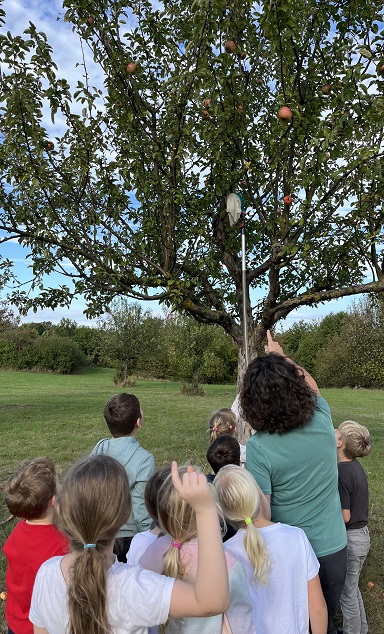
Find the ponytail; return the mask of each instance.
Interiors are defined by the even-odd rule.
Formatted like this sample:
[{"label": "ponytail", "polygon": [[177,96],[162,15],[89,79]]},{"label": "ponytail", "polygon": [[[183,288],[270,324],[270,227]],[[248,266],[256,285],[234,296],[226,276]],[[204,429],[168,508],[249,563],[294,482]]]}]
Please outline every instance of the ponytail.
[{"label": "ponytail", "polygon": [[246,529],[244,540],[244,547],[251,564],[254,570],[253,577],[260,584],[267,585],[271,564],[270,556],[260,532],[252,522],[262,514],[262,503],[264,496],[256,482],[249,472],[235,465],[228,465],[221,468],[214,480],[214,485],[226,519],[237,529]]},{"label": "ponytail", "polygon": [[104,555],[96,547],[79,553],[71,568],[70,579],[68,585],[68,608],[70,619],[69,634],[76,634],[86,632],[92,632],[92,634],[110,634],[111,630],[107,618],[107,605],[106,580]]},{"label": "ponytail", "polygon": [[231,410],[227,408],[222,408],[213,414],[210,420],[209,426],[210,438],[210,444],[220,436],[224,434],[228,434],[235,437],[237,421],[236,414]]},{"label": "ponytail", "polygon": [[105,549],[111,545],[120,528],[128,519],[131,509],[131,503],[128,479],[124,467],[109,455],[91,456],[75,465],[64,480],[63,487],[58,496],[58,511],[57,520],[59,528],[69,538],[72,549],[77,555],[70,568],[67,592],[69,617],[68,634],[81,634],[88,632],[95,634],[111,634],[111,629],[108,619],[105,560]]},{"label": "ponytail", "polygon": [[244,547],[248,557],[254,569],[253,576],[257,582],[263,585],[268,585],[268,577],[270,570],[271,564],[269,552],[266,547],[262,536],[259,530],[255,527],[252,522],[246,524],[246,532],[244,540]]}]

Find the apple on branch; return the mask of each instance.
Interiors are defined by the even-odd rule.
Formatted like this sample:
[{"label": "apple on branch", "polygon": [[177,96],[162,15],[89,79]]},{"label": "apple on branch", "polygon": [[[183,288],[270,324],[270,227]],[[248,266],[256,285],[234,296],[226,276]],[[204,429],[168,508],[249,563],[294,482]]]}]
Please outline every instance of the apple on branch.
[{"label": "apple on branch", "polygon": [[227,40],[224,47],[226,52],[229,53],[234,53],[236,50],[236,43],[232,40]]},{"label": "apple on branch", "polygon": [[135,62],[131,62],[127,65],[127,69],[128,74],[135,74],[137,69],[137,66]]},{"label": "apple on branch", "polygon": [[280,120],[287,121],[291,121],[292,119],[293,114],[291,109],[289,107],[285,106],[284,106],[280,108],[278,112],[278,117]]}]

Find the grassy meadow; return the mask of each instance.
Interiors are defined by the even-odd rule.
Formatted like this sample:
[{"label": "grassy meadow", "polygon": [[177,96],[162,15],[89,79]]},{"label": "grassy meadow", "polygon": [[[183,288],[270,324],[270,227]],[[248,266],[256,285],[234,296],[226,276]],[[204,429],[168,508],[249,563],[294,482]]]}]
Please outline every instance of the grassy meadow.
[{"label": "grassy meadow", "polygon": [[[68,376],[0,371],[0,431],[1,435],[0,456],[0,483],[4,482],[11,472],[19,467],[21,461],[42,455],[48,455],[56,461],[60,476],[64,475],[69,466],[82,455],[89,452],[99,439],[108,435],[102,413],[105,403],[117,391],[112,382],[113,369],[86,369],[80,373]],[[210,414],[216,409],[231,406],[235,393],[235,385],[205,385],[206,397],[181,396],[179,383],[157,381],[137,380],[135,387],[127,389],[139,397],[144,413],[144,425],[137,436],[140,443],[154,454],[158,466],[174,458],[180,463],[191,461],[206,467],[205,456],[208,436],[207,431]],[[373,438],[373,454],[362,461],[368,475],[370,491],[370,529],[372,541],[371,551],[362,574],[361,586],[367,611],[370,634],[382,634],[384,629],[384,496],[381,488],[384,474],[384,390],[334,390],[321,391],[330,404],[335,426],[347,419],[356,420],[368,427]],[[1,499],[0,504],[0,540],[2,545],[15,524],[15,520],[8,521],[9,514]],[[0,554],[0,591],[5,589],[5,557]],[[7,632],[4,620],[4,604],[0,604],[0,634]],[[368,580],[375,584],[373,588],[367,589]]]}]

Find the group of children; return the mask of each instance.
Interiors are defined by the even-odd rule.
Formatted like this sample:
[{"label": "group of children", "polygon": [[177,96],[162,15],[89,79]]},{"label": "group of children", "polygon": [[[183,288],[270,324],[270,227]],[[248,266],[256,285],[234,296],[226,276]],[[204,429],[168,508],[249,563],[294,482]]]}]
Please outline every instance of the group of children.
[{"label": "group of children", "polygon": [[[112,438],[100,440],[90,455],[77,463],[68,473],[61,489],[52,460],[37,458],[21,468],[5,485],[5,501],[14,516],[21,518],[3,547],[8,562],[6,616],[10,634],[134,634],[176,632],[187,634],[308,634],[310,624],[312,634],[325,634],[327,630],[327,611],[318,575],[319,563],[305,534],[300,528],[270,521],[269,507],[258,485],[246,468],[246,448],[236,440],[236,414],[228,409],[218,410],[210,420],[210,442],[206,458],[214,473],[206,477],[198,467],[178,467],[175,462],[156,470],[153,456],[140,446],[135,437],[144,420],[138,398],[122,392],[106,404],[104,415]],[[360,572],[369,549],[367,479],[361,464],[354,458],[367,455],[372,447],[368,429],[352,421],[346,421],[335,431],[339,470],[339,492],[348,538],[348,565],[345,586],[341,599],[344,634],[367,634],[368,630],[362,598],[358,586]]]}]

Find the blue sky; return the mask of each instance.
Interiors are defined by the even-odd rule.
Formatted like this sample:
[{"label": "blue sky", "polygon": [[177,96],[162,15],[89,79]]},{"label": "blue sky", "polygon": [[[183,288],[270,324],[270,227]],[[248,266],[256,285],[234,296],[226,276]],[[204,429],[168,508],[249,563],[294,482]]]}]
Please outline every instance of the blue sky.
[{"label": "blue sky", "polygon": [[[10,30],[13,35],[20,34],[28,27],[29,20],[33,22],[40,30],[45,32],[54,51],[54,58],[59,67],[59,71],[73,86],[78,79],[82,79],[81,68],[75,68],[76,61],[80,61],[82,55],[77,38],[72,32],[71,26],[62,20],[57,21],[56,17],[62,13],[61,0],[3,0],[3,7],[6,13],[6,22],[5,31]],[[47,320],[57,323],[64,317],[75,320],[80,324],[95,324],[96,320],[88,321],[83,313],[85,306],[84,300],[80,297],[71,303],[70,308],[59,308],[54,311],[48,309],[40,310],[36,313],[31,312],[21,320],[25,321],[43,321]],[[291,313],[285,322],[283,327],[289,327],[294,321],[303,320],[308,321],[321,318],[330,313],[347,309],[353,300],[344,298],[314,307],[303,307]],[[28,251],[22,247],[14,240],[1,246],[1,255],[14,262],[14,271],[20,281],[26,284],[31,277],[29,267],[31,263],[28,257]],[[54,287],[63,283],[68,284],[68,278],[64,278],[58,274],[53,274],[45,280],[48,287]],[[154,302],[141,302],[145,308],[150,308],[156,313],[161,312],[161,308]],[[52,137],[60,135],[57,123],[52,131]],[[85,50],[88,66],[94,66],[91,59]],[[47,120],[47,131],[53,125]],[[256,301],[256,297],[251,298]]]}]

